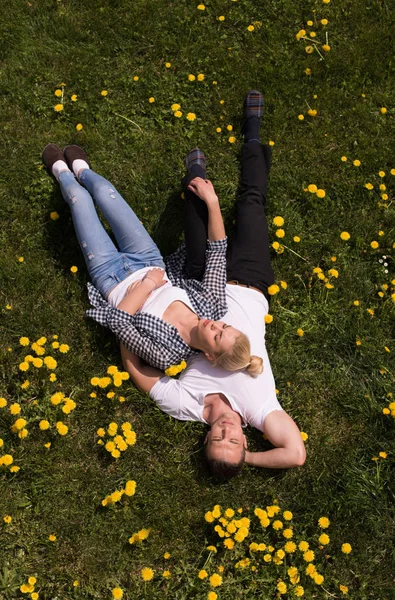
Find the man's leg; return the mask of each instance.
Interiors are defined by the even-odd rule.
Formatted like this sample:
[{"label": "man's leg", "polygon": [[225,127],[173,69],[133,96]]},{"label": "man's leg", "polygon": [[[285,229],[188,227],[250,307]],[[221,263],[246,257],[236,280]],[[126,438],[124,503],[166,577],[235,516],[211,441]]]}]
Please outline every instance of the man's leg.
[{"label": "man's leg", "polygon": [[184,225],[187,265],[186,266],[187,277],[201,280],[203,276],[205,267],[205,257],[208,235],[208,213],[206,204],[195,194],[186,188],[190,181],[196,177],[200,177],[206,180],[206,167],[204,155],[198,148],[190,152],[186,159],[187,173],[182,182],[185,196],[184,211]]},{"label": "man's leg", "polygon": [[257,140],[245,143],[242,149],[241,191],[236,206],[236,219],[235,232],[228,258],[228,281],[235,281],[260,289],[268,299],[267,288],[274,283],[274,275],[270,261],[268,226],[265,211],[270,166],[271,150],[269,146],[263,145]]}]

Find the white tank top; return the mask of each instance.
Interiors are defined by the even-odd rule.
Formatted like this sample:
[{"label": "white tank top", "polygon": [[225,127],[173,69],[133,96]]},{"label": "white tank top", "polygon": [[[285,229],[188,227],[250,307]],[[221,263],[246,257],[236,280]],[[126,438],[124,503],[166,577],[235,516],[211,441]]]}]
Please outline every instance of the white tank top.
[{"label": "white tank top", "polygon": [[192,305],[187,294],[183,289],[173,286],[169,280],[166,285],[163,286],[150,295],[141,309],[141,312],[147,313],[162,319],[163,315],[170,304],[175,301],[181,301],[194,312]]},{"label": "white tank top", "polygon": [[[183,289],[172,285],[165,274],[164,279],[168,282],[160,288],[152,292],[142,307],[140,312],[148,313],[161,319],[164,313],[170,304],[175,301],[181,301],[194,312],[194,310],[187,294]],[[109,305],[117,307],[124,297],[129,286],[136,281],[141,280],[144,276],[153,267],[147,267],[137,271],[118,284],[111,292],[108,298]]]}]

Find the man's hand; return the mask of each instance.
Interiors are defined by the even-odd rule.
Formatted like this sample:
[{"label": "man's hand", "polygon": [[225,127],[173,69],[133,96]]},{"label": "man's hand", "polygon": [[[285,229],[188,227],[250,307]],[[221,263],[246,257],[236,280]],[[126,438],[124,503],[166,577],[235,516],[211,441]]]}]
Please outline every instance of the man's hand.
[{"label": "man's hand", "polygon": [[207,206],[218,203],[218,198],[215,192],[213,185],[209,180],[198,177],[196,177],[188,184],[188,189],[193,192],[201,199],[205,202]]}]

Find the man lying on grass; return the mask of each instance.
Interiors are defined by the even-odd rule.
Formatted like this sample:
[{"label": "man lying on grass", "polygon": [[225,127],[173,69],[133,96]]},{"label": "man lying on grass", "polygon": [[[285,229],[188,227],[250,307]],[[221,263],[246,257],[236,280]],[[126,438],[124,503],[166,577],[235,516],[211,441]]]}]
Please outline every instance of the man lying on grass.
[{"label": "man lying on grass", "polygon": [[[271,151],[269,146],[261,145],[259,138],[260,119],[262,115],[263,101],[261,93],[253,91],[248,94],[245,103],[244,143],[242,154],[241,188],[236,207],[236,221],[233,241],[228,257],[226,294],[228,311],[224,316],[225,323],[206,319],[203,326],[212,332],[214,343],[220,344],[227,327],[232,326],[243,331],[250,340],[251,354],[263,358],[263,372],[253,378],[246,373],[247,365],[241,370],[233,373],[212,365],[213,356],[200,354],[189,361],[186,369],[177,380],[164,376],[162,372],[147,365],[121,345],[121,352],[124,364],[138,388],[148,393],[163,411],[180,420],[200,421],[210,426],[205,442],[205,452],[213,474],[222,479],[229,479],[240,471],[244,462],[249,465],[270,468],[286,468],[304,465],[305,450],[299,429],[293,420],[281,407],[276,397],[275,384],[265,345],[265,316],[268,312],[269,300],[268,288],[275,282],[270,262],[268,229],[265,211]],[[212,184],[206,180],[204,153],[197,152],[193,184],[188,193],[193,194],[186,205],[185,226],[185,237],[187,261],[186,270],[189,277],[201,278],[203,273],[207,233],[207,206],[198,198],[209,191],[215,194]],[[248,424],[263,432],[274,448],[263,452],[248,452],[243,426]]]}]

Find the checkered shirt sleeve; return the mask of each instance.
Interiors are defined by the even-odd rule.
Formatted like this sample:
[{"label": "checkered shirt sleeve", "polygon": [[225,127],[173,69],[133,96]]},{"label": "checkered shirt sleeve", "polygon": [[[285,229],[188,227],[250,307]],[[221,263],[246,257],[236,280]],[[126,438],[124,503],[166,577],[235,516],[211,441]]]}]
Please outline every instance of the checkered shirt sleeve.
[{"label": "checkered shirt sleeve", "polygon": [[88,310],[86,314],[102,325],[109,328],[116,336],[130,351],[135,353],[151,365],[163,371],[169,367],[189,358],[196,353],[183,341],[176,328],[156,317],[145,313],[138,313],[134,315],[110,306],[109,304],[92,284],[88,284],[88,293],[90,302],[94,308]]},{"label": "checkered shirt sleeve", "polygon": [[227,310],[226,293],[226,282],[227,278],[226,269],[226,260],[227,238],[220,240],[212,241],[208,240],[206,252],[205,270],[202,282],[192,279],[188,279],[185,272],[186,260],[186,250],[184,244],[174,253],[165,259],[167,274],[172,284],[185,290],[186,291],[194,309],[200,318],[205,318],[217,320],[223,317]]}]

